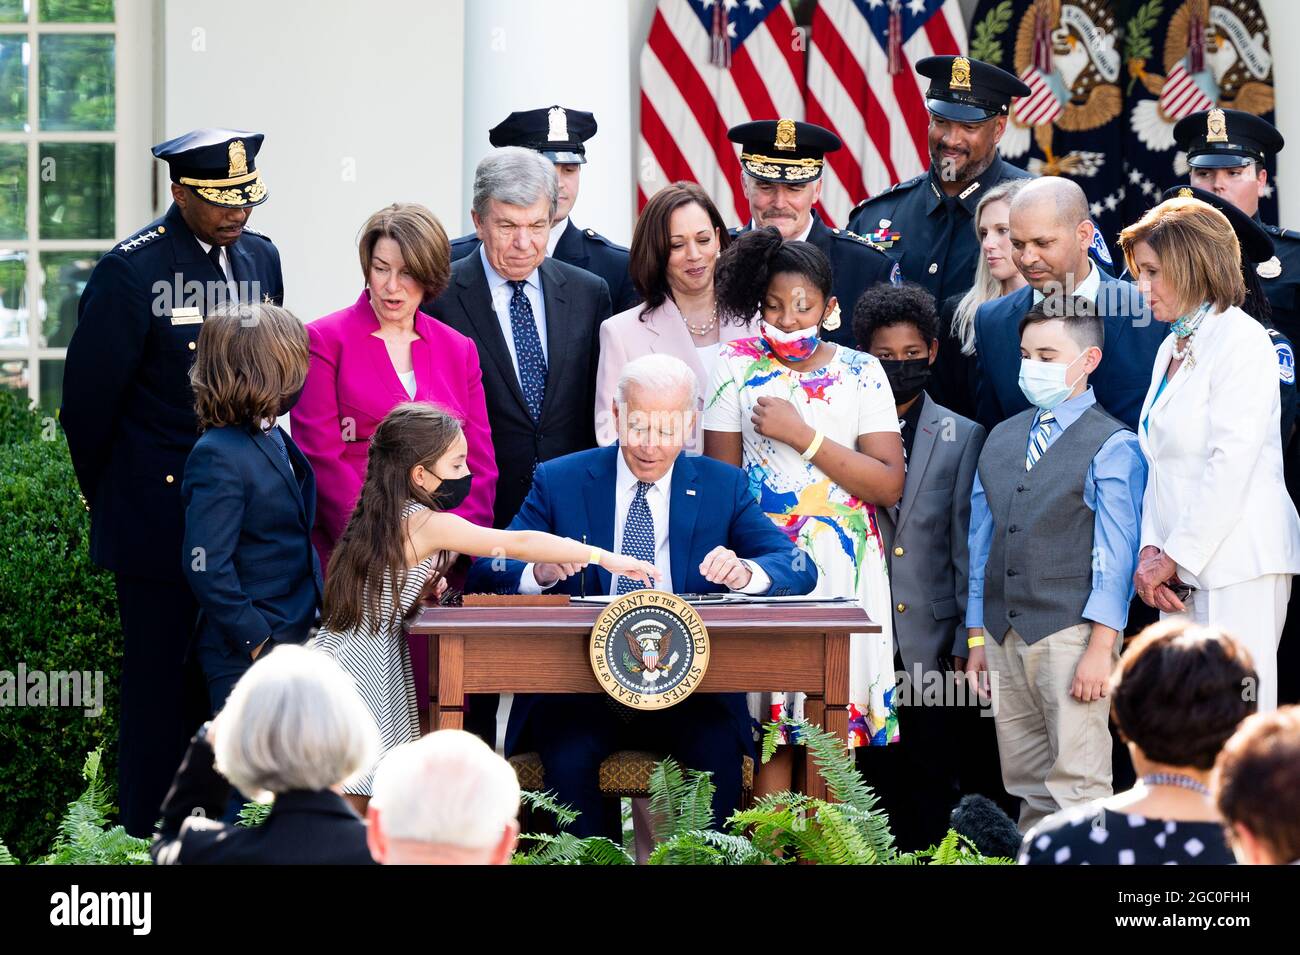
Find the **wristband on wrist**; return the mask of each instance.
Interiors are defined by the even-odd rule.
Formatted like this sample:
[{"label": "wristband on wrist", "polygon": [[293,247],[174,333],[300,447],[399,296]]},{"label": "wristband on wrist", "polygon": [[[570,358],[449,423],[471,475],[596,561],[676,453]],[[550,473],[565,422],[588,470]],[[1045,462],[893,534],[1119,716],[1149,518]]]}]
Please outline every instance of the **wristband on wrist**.
[{"label": "wristband on wrist", "polygon": [[806,461],[811,461],[819,451],[824,439],[824,434],[819,428],[805,451],[801,455],[802,459]]},{"label": "wristband on wrist", "polygon": [[597,547],[592,547],[587,563],[599,565],[603,557],[603,550]]},{"label": "wristband on wrist", "polygon": [[972,648],[981,647],[985,645],[985,640],[984,636],[976,636],[974,637],[968,637],[967,642],[967,647]]}]

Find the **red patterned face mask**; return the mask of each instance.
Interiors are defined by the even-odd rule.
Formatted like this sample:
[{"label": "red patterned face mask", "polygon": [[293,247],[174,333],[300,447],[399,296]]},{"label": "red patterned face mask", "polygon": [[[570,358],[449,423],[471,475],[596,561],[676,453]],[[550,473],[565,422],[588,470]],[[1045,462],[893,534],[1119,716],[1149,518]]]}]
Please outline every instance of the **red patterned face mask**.
[{"label": "red patterned face mask", "polygon": [[791,332],[785,332],[763,320],[761,324],[761,336],[770,349],[782,360],[794,362],[804,361],[811,357],[820,343],[817,326],[807,329],[798,329]]}]

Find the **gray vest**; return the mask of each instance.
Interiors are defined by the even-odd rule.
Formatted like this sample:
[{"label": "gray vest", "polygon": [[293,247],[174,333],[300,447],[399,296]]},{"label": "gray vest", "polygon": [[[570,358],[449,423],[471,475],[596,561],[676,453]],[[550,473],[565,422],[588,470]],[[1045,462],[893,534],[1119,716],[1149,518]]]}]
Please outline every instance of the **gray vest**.
[{"label": "gray vest", "polygon": [[1092,588],[1092,579],[1095,514],[1084,504],[1084,485],[1091,461],[1110,436],[1126,426],[1094,405],[1058,437],[1030,471],[1024,470],[1028,439],[1037,409],[1027,410],[998,425],[987,438],[978,463],[978,472],[994,522],[991,547],[984,575],[984,626],[1000,644],[1011,627],[1029,644],[1068,627],[1078,625]]}]

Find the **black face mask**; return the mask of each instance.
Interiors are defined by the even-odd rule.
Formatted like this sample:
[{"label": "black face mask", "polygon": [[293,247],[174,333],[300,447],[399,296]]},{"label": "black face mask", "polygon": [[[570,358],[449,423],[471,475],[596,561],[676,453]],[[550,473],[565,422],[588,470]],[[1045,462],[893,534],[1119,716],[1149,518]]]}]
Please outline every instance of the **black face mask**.
[{"label": "black face mask", "polygon": [[299,400],[304,388],[300,387],[299,389],[291,394],[284,397],[281,402],[277,414],[284,415],[290,412]]},{"label": "black face mask", "polygon": [[442,511],[453,510],[464,502],[470,492],[473,475],[467,474],[459,478],[451,479],[443,479],[440,485],[432,494],[433,499]]},{"label": "black face mask", "polygon": [[879,359],[893,391],[895,402],[899,404],[906,403],[921,393],[931,377],[931,365],[928,357],[904,360]]}]

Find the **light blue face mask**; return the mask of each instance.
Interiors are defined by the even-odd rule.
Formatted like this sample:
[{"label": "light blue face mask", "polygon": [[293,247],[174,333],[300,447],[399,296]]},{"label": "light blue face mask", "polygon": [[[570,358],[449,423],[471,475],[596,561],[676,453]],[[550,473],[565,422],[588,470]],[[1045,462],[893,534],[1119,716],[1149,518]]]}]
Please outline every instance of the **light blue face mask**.
[{"label": "light blue face mask", "polygon": [[1022,392],[1030,403],[1044,410],[1051,410],[1067,399],[1082,376],[1077,377],[1073,382],[1067,382],[1066,378],[1069,368],[1083,356],[1082,354],[1067,365],[1022,358],[1019,383]]}]

